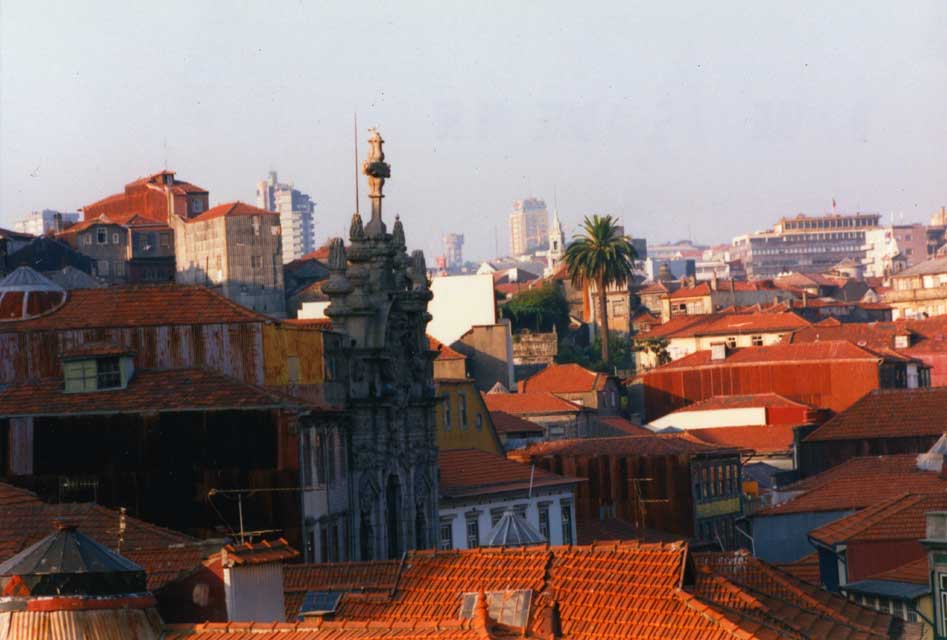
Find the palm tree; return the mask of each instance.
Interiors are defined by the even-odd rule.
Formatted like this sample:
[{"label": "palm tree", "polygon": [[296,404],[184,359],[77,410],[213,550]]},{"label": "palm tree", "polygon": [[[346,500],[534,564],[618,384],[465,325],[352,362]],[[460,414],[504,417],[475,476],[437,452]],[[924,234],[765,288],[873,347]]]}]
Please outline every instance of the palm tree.
[{"label": "palm tree", "polygon": [[606,291],[609,287],[624,286],[630,280],[636,252],[628,237],[621,234],[616,220],[609,215],[603,216],[594,215],[590,218],[586,217],[581,227],[581,233],[577,233],[567,248],[564,257],[568,275],[574,287],[586,289],[593,284],[598,292],[598,312],[601,336],[601,354],[606,366],[609,362],[609,331],[607,313]]}]

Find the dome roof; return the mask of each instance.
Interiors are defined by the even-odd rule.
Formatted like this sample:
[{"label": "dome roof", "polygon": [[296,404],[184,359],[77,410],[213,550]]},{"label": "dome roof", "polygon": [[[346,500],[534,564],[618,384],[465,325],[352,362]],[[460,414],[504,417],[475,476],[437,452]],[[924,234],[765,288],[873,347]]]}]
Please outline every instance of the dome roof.
[{"label": "dome roof", "polygon": [[62,305],[66,298],[66,290],[30,267],[20,266],[0,281],[0,322],[23,320],[42,315]]}]

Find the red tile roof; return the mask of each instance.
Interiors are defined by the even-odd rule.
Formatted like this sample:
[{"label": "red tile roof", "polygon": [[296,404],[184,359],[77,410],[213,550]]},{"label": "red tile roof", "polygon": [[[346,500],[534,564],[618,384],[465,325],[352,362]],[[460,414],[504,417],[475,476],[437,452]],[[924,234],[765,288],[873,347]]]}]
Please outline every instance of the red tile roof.
[{"label": "red tile roof", "polygon": [[[457,621],[459,596],[464,593],[525,589],[533,592],[527,627],[530,636],[546,637],[549,632],[538,633],[550,625],[554,602],[558,611],[562,639],[585,640],[608,638],[671,638],[709,640],[756,637],[736,634],[736,627],[698,606],[680,589],[687,550],[684,544],[647,544],[630,542],[574,547],[530,547],[511,549],[480,549],[460,551],[410,551],[398,576],[395,596],[389,599],[385,591],[377,588],[364,594],[344,593],[334,620],[415,623],[431,630],[435,621]],[[381,575],[386,585],[391,583],[390,571]],[[306,587],[323,589],[324,581]],[[450,638],[464,638],[455,631]],[[296,582],[297,590],[305,586]]]},{"label": "red tile roof", "polygon": [[197,541],[192,543],[167,545],[166,546],[122,550],[122,555],[136,563],[145,570],[147,577],[147,586],[149,591],[154,592],[183,576],[187,575],[199,568],[204,560],[221,550],[220,542],[206,541]]},{"label": "red tile roof", "polygon": [[68,416],[102,414],[201,411],[240,409],[244,410],[288,408],[298,406],[298,402],[222,375],[199,369],[176,369],[172,370],[137,370],[126,388],[91,392],[65,393],[61,379],[52,379],[10,386],[0,392],[0,416]]},{"label": "red tile roof", "polygon": [[576,414],[583,410],[583,407],[547,392],[529,393],[504,393],[482,394],[484,402],[489,411],[502,411],[514,415],[522,416],[556,414]]},{"label": "red tile roof", "polygon": [[870,506],[856,513],[824,525],[810,532],[809,537],[826,545],[836,545],[858,540],[886,541],[891,540],[918,540],[925,537],[925,516],[926,512],[947,510],[947,495],[942,486],[938,492],[927,494],[902,494]]},{"label": "red tile roof", "polygon": [[[117,547],[120,516],[118,512],[94,503],[71,503],[49,504],[41,502],[21,503],[23,504],[0,505],[0,522],[5,523],[0,529],[0,548],[12,555],[42,539],[52,532],[57,521],[65,521],[76,524],[79,531],[107,547],[113,549]],[[167,548],[172,545],[195,543],[195,539],[182,533],[151,524],[127,515],[123,551],[145,548]]]},{"label": "red tile roof", "polygon": [[709,398],[695,402],[674,412],[675,413],[698,411],[706,411],[726,409],[749,408],[810,408],[810,405],[798,402],[776,393],[758,393],[760,394],[728,395],[713,396]]},{"label": "red tile roof", "polygon": [[760,426],[753,426],[717,427],[688,430],[688,433],[710,444],[753,451],[762,454],[783,453],[793,451],[793,425],[782,425]]},{"label": "red tile roof", "polygon": [[287,561],[300,556],[299,552],[291,547],[285,539],[281,538],[274,541],[263,541],[256,543],[248,542],[234,545],[228,544],[221,549],[222,564],[226,567],[237,565],[252,565]]},{"label": "red tile roof", "polygon": [[624,418],[615,416],[609,417],[596,416],[595,420],[606,425],[612,429],[627,435],[640,436],[650,436],[655,434],[651,430]]},{"label": "red tile roof", "polygon": [[698,569],[694,595],[717,604],[730,620],[738,621],[743,629],[752,621],[762,624],[771,635],[757,637],[833,640],[840,638],[888,639],[893,638],[921,638],[922,629],[919,624],[904,623],[896,618],[859,605],[755,559],[745,551],[695,554],[695,563]]},{"label": "red tile roof", "polygon": [[245,203],[237,201],[216,206],[211,208],[197,216],[191,218],[187,220],[188,223],[201,222],[221,217],[258,216],[278,216],[278,213],[269,211],[255,207]]},{"label": "red tile roof", "polygon": [[65,360],[90,357],[113,356],[132,355],[134,352],[127,347],[108,342],[100,341],[94,341],[76,345],[64,351],[60,356]]},{"label": "red tile roof", "polygon": [[910,583],[911,584],[930,585],[930,567],[928,557],[924,557],[875,575],[871,576],[870,579]]},{"label": "red tile roof", "polygon": [[510,452],[509,456],[522,461],[550,455],[573,456],[589,456],[606,454],[651,456],[670,455],[693,455],[729,451],[733,448],[709,444],[687,432],[664,434],[654,434],[646,436],[623,436],[599,438],[568,439],[536,443],[524,449]]},{"label": "red tile roof", "polygon": [[560,487],[564,489],[584,480],[556,474],[477,449],[441,449],[438,454],[440,495],[447,498],[458,498],[528,490],[531,484],[535,490],[542,487]]},{"label": "red tile roof", "polygon": [[819,562],[818,552],[813,552],[792,563],[780,565],[774,565],[779,569],[795,577],[800,580],[816,585],[821,585],[821,576]]},{"label": "red tile roof", "polygon": [[813,361],[878,360],[878,355],[846,341],[795,344],[782,344],[734,349],[722,360],[716,361],[711,359],[711,350],[699,351],[658,367],[655,371],[704,367],[751,365],[772,362],[809,362]]},{"label": "red tile roof", "polygon": [[773,312],[759,311],[748,313],[736,312],[677,317],[664,324],[655,326],[647,333],[640,334],[646,337],[685,338],[699,336],[718,336],[789,332],[811,325],[808,321],[793,312]]},{"label": "red tile roof", "polygon": [[541,434],[545,433],[545,428],[541,425],[537,424],[502,411],[491,411],[490,414],[495,430],[498,434],[517,433],[537,433]]},{"label": "red tile roof", "polygon": [[[740,292],[761,291],[770,291],[776,288],[771,281],[763,280],[748,281],[728,280],[718,280],[717,292],[724,293],[732,291]],[[697,297],[710,295],[713,291],[708,282],[703,282],[693,287],[683,287],[675,291],[669,295],[669,299],[675,299]]]},{"label": "red tile roof", "polygon": [[0,508],[8,506],[23,504],[38,504],[40,501],[36,494],[30,491],[15,486],[10,484],[0,482]]},{"label": "red tile roof", "polygon": [[842,511],[862,509],[894,498],[906,492],[926,494],[947,491],[947,480],[941,479],[939,473],[917,469],[915,454],[896,455],[853,458],[828,470],[784,488],[789,493],[800,492],[797,496],[786,502],[754,512],[753,517],[764,517],[796,513]]},{"label": "red tile roof", "polygon": [[568,364],[551,364],[530,377],[520,382],[520,390],[525,393],[539,392],[562,393],[580,393],[600,390],[604,388],[609,376],[605,374],[592,371],[573,363]]},{"label": "red tile roof", "polygon": [[284,319],[279,321],[278,323],[296,327],[310,328],[324,330],[332,330],[333,328],[332,322],[330,318],[311,318],[301,319],[297,318],[295,319]]},{"label": "red tile roof", "polygon": [[947,351],[947,317],[939,316],[925,319],[915,320],[900,319],[892,322],[842,323],[835,321],[831,325],[823,321],[812,326],[800,329],[785,337],[783,341],[797,343],[845,339],[859,345],[874,349],[894,349],[896,335],[910,335],[910,346],[897,351],[909,355]]},{"label": "red tile roof", "polygon": [[947,431],[947,387],[913,389],[880,389],[870,392],[845,410],[833,417],[805,438],[806,443],[833,440],[857,440],[881,438],[906,438],[922,436],[939,436]]},{"label": "red tile roof", "polygon": [[437,352],[436,360],[465,360],[467,357],[441,342],[432,336],[428,335],[429,350]]},{"label": "red tile roof", "polygon": [[204,287],[170,284],[160,285],[140,285],[72,290],[68,292],[65,303],[52,312],[33,319],[3,324],[3,331],[20,331],[54,329],[72,329],[169,325],[210,324],[252,322],[272,322],[268,317],[245,308]]}]

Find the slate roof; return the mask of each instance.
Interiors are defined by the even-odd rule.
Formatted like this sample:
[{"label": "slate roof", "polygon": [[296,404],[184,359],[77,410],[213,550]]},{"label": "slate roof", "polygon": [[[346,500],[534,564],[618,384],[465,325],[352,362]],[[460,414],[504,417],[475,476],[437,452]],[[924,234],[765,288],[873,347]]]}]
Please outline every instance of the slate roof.
[{"label": "slate roof", "polygon": [[901,454],[897,455],[860,457],[851,459],[814,476],[783,488],[784,492],[799,493],[787,502],[757,511],[751,517],[763,517],[805,512],[841,512],[862,509],[894,498],[907,492],[927,494],[947,491],[947,480],[941,478],[939,473],[919,470],[916,465],[917,454]]},{"label": "slate roof", "polygon": [[783,453],[793,451],[793,425],[761,425],[691,429],[687,432],[709,444],[748,450],[763,454],[770,453]]},{"label": "slate roof", "polygon": [[518,417],[502,411],[491,411],[490,414],[495,431],[499,434],[516,433],[522,433],[526,432],[544,434],[546,429],[543,426]]},{"label": "slate roof", "polygon": [[561,475],[508,459],[500,455],[490,453],[477,449],[440,449],[438,455],[440,496],[447,498],[459,498],[529,490],[531,475],[533,489],[559,486],[567,488],[585,480]]},{"label": "slate roof", "polygon": [[0,392],[0,416],[70,416],[104,414],[197,411],[237,409],[247,410],[289,408],[299,405],[296,401],[222,375],[204,370],[191,368],[166,370],[137,370],[125,389],[69,393],[64,392],[62,379],[48,379],[37,382],[9,386]]},{"label": "slate roof", "polygon": [[806,437],[805,442],[840,440],[913,437],[922,436],[939,436],[947,431],[947,386],[915,389],[877,389],[867,394],[843,411],[830,419]]},{"label": "slate roof", "polygon": [[592,371],[574,363],[567,364],[551,364],[520,383],[521,392],[526,393],[539,392],[562,393],[579,393],[597,391],[604,388],[609,376],[605,374]]},{"label": "slate roof", "polygon": [[194,325],[254,322],[273,322],[268,317],[241,306],[204,287],[174,284],[136,285],[90,289],[70,290],[65,302],[52,312],[37,318],[3,324],[1,331],[15,331],[154,326],[159,325]]}]

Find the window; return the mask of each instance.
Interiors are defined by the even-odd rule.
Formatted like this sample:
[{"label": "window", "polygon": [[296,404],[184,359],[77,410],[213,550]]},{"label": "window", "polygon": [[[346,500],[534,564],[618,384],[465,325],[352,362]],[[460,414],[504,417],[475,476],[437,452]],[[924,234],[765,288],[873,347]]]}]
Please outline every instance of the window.
[{"label": "window", "polygon": [[108,277],[109,273],[109,260],[98,260],[96,264],[97,269],[97,274],[101,277]]},{"label": "window", "polygon": [[125,273],[125,265],[123,261],[115,262],[114,269],[115,275],[120,277],[124,277]]},{"label": "window", "polygon": [[439,527],[439,539],[438,548],[441,550],[449,550],[453,548],[452,539],[452,525],[450,520],[441,520]]},{"label": "window", "polygon": [[255,269],[262,269],[262,256],[257,255],[253,255],[251,258],[251,268]]},{"label": "window", "polygon": [[166,233],[161,233],[159,237],[160,237],[160,246],[163,248],[170,248],[170,234]]},{"label": "window", "polygon": [[252,216],[251,221],[252,226],[253,230],[253,235],[258,236],[260,235],[261,223],[260,216]]},{"label": "window", "polygon": [[491,521],[491,528],[495,527],[501,518],[506,509],[504,507],[491,509],[490,513]]},{"label": "window", "polygon": [[539,531],[544,538],[549,542],[550,527],[549,526],[549,506],[544,504],[539,506]]},{"label": "window", "polygon": [[115,244],[119,244],[120,242],[120,237],[118,233],[117,232],[113,232],[112,237],[112,243]]},{"label": "window", "polygon": [[97,228],[96,231],[96,239],[98,244],[107,244],[108,240],[108,233],[107,229],[103,228]]},{"label": "window", "polygon": [[194,197],[191,201],[191,205],[192,213],[195,214],[202,212],[203,208],[203,204],[200,198]]},{"label": "window", "polygon": [[323,434],[319,433],[315,435],[315,443],[313,460],[317,471],[316,478],[318,485],[325,485],[326,481],[326,471],[323,459],[326,444]]},{"label": "window", "polygon": [[468,425],[467,412],[466,395],[463,393],[458,393],[458,399],[459,425],[462,430],[466,430]]},{"label": "window", "polygon": [[97,389],[107,389],[121,387],[121,376],[119,362],[119,358],[101,358],[97,360]]},{"label": "window", "polygon": [[763,337],[760,335],[755,335],[751,337],[751,342],[752,346],[762,346],[763,344]]},{"label": "window", "polygon": [[479,547],[479,523],[476,515],[472,516],[468,516],[466,520],[466,536],[467,548],[471,549]]},{"label": "window", "polygon": [[734,349],[736,346],[736,337],[732,336],[730,336],[726,338],[726,345],[728,349]]},{"label": "window", "polygon": [[84,234],[83,239],[84,244],[89,245],[91,245],[93,241],[92,234]]},{"label": "window", "polygon": [[475,424],[476,428],[478,431],[482,431],[483,425],[483,416],[481,413],[477,413],[475,420]]},{"label": "window", "polygon": [[449,431],[451,428],[451,397],[448,393],[444,400],[444,427],[445,431]]},{"label": "window", "polygon": [[303,434],[302,440],[303,452],[303,487],[312,487],[313,475],[312,470],[313,466],[312,447],[312,430],[306,430]]},{"label": "window", "polygon": [[562,544],[567,545],[573,544],[572,527],[572,512],[571,505],[563,503],[561,506],[562,532]]}]

